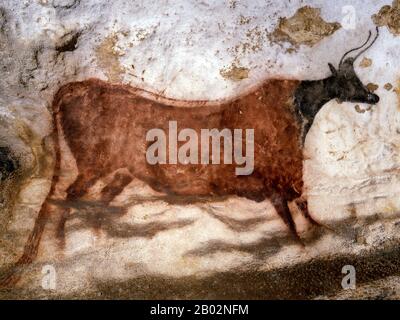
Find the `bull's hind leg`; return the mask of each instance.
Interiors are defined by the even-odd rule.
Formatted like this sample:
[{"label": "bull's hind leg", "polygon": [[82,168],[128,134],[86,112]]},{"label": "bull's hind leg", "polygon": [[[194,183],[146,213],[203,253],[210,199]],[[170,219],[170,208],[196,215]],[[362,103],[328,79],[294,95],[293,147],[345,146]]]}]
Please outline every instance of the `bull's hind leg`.
[{"label": "bull's hind leg", "polygon": [[[117,172],[114,176],[111,182],[104,187],[101,192],[100,199],[101,202],[105,207],[110,205],[110,204],[124,189],[133,179],[133,177],[128,170],[121,172]],[[122,215],[127,211],[123,208],[119,207],[111,207],[107,208],[110,209],[98,214],[90,220],[93,227],[98,230],[105,224],[109,224],[112,219],[117,215]]]},{"label": "bull's hind leg", "polygon": [[[129,172],[127,173],[116,173],[112,181],[103,188],[101,192],[100,200],[105,207],[119,194],[123,191],[123,190],[133,179]],[[101,177],[95,176],[87,177],[89,176],[79,175],[75,182],[67,189],[67,205],[83,197],[96,182]],[[65,225],[70,215],[70,209],[68,208],[63,211],[57,227],[57,236],[63,245],[65,241]],[[93,228],[100,229],[103,219],[107,219],[107,215],[101,214],[97,209],[92,212],[90,212],[87,220]]]},{"label": "bull's hind leg", "polygon": [[295,202],[296,206],[298,207],[300,211],[307,220],[312,224],[316,226],[322,226],[321,224],[312,217],[308,209],[308,201],[303,198],[298,198],[300,199],[296,199]]},{"label": "bull's hind leg", "polygon": [[275,208],[278,214],[282,219],[284,222],[288,227],[290,231],[297,241],[302,242],[297,232],[294,220],[293,219],[292,215],[288,206],[288,202],[286,198],[281,195],[277,194],[276,194],[271,197],[271,201]]},{"label": "bull's hind leg", "polygon": [[294,201],[296,205],[305,218],[313,225],[318,227],[322,227],[332,231],[333,230],[332,228],[321,223],[314,219],[310,213],[308,207],[308,203],[306,199],[302,198],[299,198]]},{"label": "bull's hind leg", "polygon": [[66,192],[67,194],[66,198],[66,202],[67,208],[65,208],[62,210],[57,226],[56,231],[56,235],[60,242],[60,245],[64,246],[65,242],[65,226],[66,222],[69,218],[71,209],[68,207],[72,205],[74,201],[78,200],[86,194],[91,187],[95,184],[99,177],[96,175],[89,175],[79,174],[75,181],[69,186]]},{"label": "bull's hind leg", "polygon": [[128,172],[130,171],[126,171],[122,172],[117,172],[114,176],[112,181],[102,189],[101,194],[101,201],[107,204],[109,204],[115,197],[119,195],[128,184],[133,180],[133,176]]}]

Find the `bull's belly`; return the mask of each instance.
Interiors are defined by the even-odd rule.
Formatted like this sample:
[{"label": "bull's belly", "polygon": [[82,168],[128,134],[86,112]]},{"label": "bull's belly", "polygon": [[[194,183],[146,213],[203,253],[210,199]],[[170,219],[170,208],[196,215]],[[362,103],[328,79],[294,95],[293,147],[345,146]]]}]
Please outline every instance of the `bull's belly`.
[{"label": "bull's belly", "polygon": [[[266,176],[256,169],[251,175],[235,175],[235,165],[158,165],[153,166],[147,171],[147,175],[140,175],[136,176],[147,183],[157,191],[172,195],[191,196],[231,196],[235,195],[257,201],[262,201],[272,194],[279,193],[297,183],[297,176],[290,177],[277,175],[276,172]],[[286,175],[284,167],[280,172]]]}]

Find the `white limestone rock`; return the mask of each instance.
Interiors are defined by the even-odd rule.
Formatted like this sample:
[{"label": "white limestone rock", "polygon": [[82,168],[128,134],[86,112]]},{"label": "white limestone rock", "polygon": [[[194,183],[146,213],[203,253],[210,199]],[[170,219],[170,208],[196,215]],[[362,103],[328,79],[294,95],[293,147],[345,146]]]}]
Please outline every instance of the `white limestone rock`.
[{"label": "white limestone rock", "polygon": [[[22,161],[25,172],[17,183],[21,191],[14,207],[1,208],[3,229],[0,244],[1,267],[8,266],[18,259],[49,187],[52,174],[51,103],[55,92],[65,83],[95,77],[117,83],[126,83],[179,99],[221,99],[240,93],[268,78],[320,79],[329,75],[328,62],[337,65],[344,52],[361,44],[375,26],[371,19],[388,1],[352,1],[356,16],[355,29],[341,28],[311,47],[302,44],[293,51],[291,44],[271,42],[269,36],[277,26],[279,17],[291,17],[302,5],[320,8],[324,21],[345,23],[342,8],[349,3],[343,0],[333,2],[309,1],[205,1],[5,0],[0,5],[0,144],[10,146]],[[382,26],[378,42],[364,55],[373,62],[368,68],[356,66],[356,71],[363,83],[374,83],[380,87],[375,92],[382,98],[375,107],[330,101],[319,114],[307,138],[305,180],[312,213],[317,220],[334,228],[335,232],[325,231],[317,238],[301,216],[295,216],[300,231],[304,231],[306,248],[286,239],[288,232],[268,201],[259,204],[236,197],[213,205],[172,206],[160,201],[138,201],[131,205],[128,214],[118,220],[118,224],[139,230],[147,224],[177,223],[177,227],[147,236],[116,237],[111,239],[106,232],[96,232],[84,226],[78,217],[68,221],[65,247],[61,253],[56,240],[45,233],[38,258],[18,285],[39,295],[78,295],[82,292],[97,292],[96,281],[123,281],[147,275],[164,277],[207,276],[220,272],[248,269],[266,271],[295,265],[319,258],[343,254],[362,254],[367,249],[379,248],[399,238],[398,226],[400,207],[400,74],[400,38]],[[58,277],[56,293],[44,291],[40,288],[41,268],[45,264],[55,265]],[[146,186],[133,182],[113,204],[118,205],[151,192]],[[232,78],[229,72],[233,67],[240,70],[239,78]],[[391,91],[384,88],[388,82],[392,85]]]}]

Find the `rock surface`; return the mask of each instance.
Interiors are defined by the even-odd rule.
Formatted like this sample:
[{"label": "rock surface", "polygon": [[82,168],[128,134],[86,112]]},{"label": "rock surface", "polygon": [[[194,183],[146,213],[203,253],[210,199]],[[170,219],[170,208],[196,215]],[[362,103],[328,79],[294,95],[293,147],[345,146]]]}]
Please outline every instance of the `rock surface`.
[{"label": "rock surface", "polygon": [[[342,10],[348,2],[292,1],[153,1],[5,0],[0,5],[0,144],[1,149],[0,256],[0,275],[4,275],[20,256],[50,187],[54,162],[54,142],[51,135],[53,125],[50,107],[55,93],[62,84],[94,77],[116,83],[125,83],[176,99],[215,100],[230,97],[247,90],[266,78],[320,79],[329,75],[328,62],[337,65],[344,52],[362,44],[375,23],[381,27],[378,42],[361,57],[371,59],[371,64],[356,67],[356,71],[363,83],[376,84],[380,102],[375,107],[330,101],[319,114],[306,139],[305,181],[312,214],[319,221],[333,230],[311,227],[300,214],[295,219],[305,247],[294,241],[268,201],[259,203],[234,197],[220,202],[188,205],[171,205],[142,182],[134,181],[113,201],[112,206],[128,206],[129,211],[110,227],[118,236],[110,237],[106,230],[94,230],[87,225],[88,214],[109,212],[113,207],[83,207],[77,204],[73,219],[68,220],[63,250],[52,233],[44,233],[37,259],[23,273],[20,281],[14,287],[0,290],[1,297],[179,298],[398,298],[400,207],[400,64],[398,57],[400,42],[394,19],[398,4],[385,1],[352,1],[356,22],[354,30],[346,28],[346,15]],[[290,41],[275,43],[270,36],[279,25],[279,18],[291,18],[304,6],[320,9],[320,21],[341,23],[342,27],[334,32],[309,36],[312,46],[299,44],[294,52]],[[355,265],[358,281],[356,290],[342,290],[342,266]],[[42,286],[47,266],[53,267],[56,274],[56,289],[48,290]],[[287,28],[289,39],[296,39],[299,30]],[[91,190],[94,196],[106,181],[101,181]],[[74,173],[75,168],[66,166],[64,178]],[[318,29],[306,29],[308,35]]]}]

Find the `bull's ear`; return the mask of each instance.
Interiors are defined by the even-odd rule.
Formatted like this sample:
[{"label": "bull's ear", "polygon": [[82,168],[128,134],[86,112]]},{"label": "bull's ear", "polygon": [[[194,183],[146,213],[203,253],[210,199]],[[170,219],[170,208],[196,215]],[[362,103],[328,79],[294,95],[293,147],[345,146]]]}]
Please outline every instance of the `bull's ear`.
[{"label": "bull's ear", "polygon": [[328,65],[333,76],[337,76],[337,71],[334,66],[330,63],[328,63]]}]

